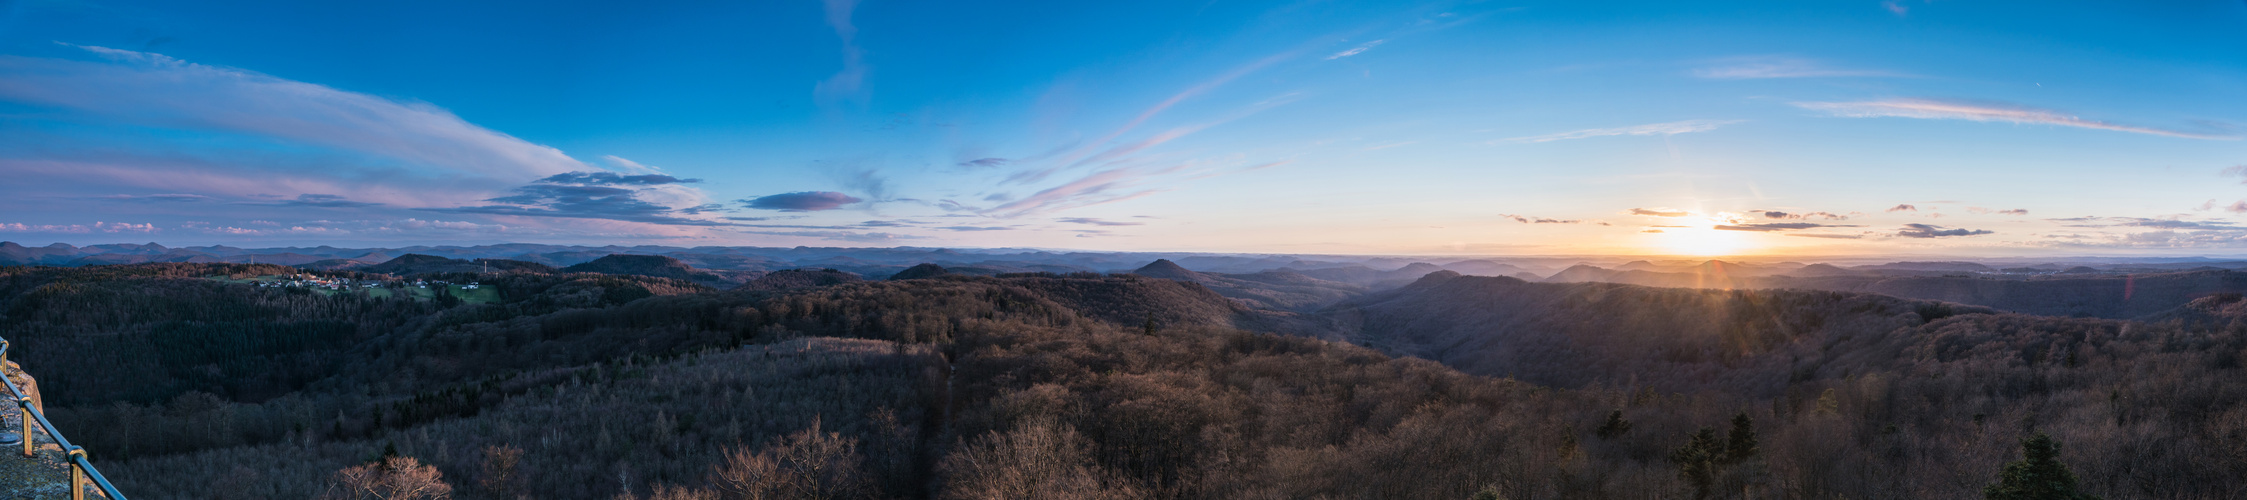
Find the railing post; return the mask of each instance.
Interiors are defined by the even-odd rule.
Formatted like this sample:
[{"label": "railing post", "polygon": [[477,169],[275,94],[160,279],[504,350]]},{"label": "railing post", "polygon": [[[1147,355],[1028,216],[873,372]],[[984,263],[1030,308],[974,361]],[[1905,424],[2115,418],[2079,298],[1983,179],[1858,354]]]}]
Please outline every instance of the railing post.
[{"label": "railing post", "polygon": [[73,446],[68,452],[71,470],[71,500],[84,500],[85,470],[81,464],[84,460],[85,454],[83,447]]},{"label": "railing post", "polygon": [[19,396],[18,402],[20,411],[19,416],[22,423],[22,452],[25,457],[33,457],[33,442],[32,425],[34,418],[31,412],[31,399],[26,396]]}]

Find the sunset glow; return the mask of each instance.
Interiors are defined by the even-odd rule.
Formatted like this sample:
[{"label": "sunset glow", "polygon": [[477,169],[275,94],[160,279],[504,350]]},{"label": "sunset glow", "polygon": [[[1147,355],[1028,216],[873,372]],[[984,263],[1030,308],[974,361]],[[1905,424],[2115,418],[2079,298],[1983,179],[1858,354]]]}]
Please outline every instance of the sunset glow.
[{"label": "sunset glow", "polygon": [[0,359],[11,397],[23,456],[0,465],[0,498],[57,498],[88,476],[106,499],[161,498],[1053,500],[1408,499],[2247,499],[2247,160],[2247,1],[1757,0],[1720,2],[1535,0],[729,1],[713,2],[0,0]]},{"label": "sunset glow", "polygon": [[1709,226],[1666,228],[1663,233],[1655,233],[1650,236],[1659,242],[1659,250],[1678,255],[1703,256],[1719,256],[1752,253],[1751,234],[1737,231],[1714,230]]},{"label": "sunset glow", "polygon": [[395,31],[350,4],[271,7],[138,4],[139,17],[92,16],[46,3],[17,4],[0,22],[0,192],[0,241],[257,245],[473,244],[514,242],[847,247],[953,247],[1423,255],[1676,254],[1957,255],[2247,253],[2247,188],[2242,188],[2247,44],[2233,43],[2247,12],[2238,1],[2037,8],[1982,2],[1777,3],[1785,7],[1654,2],[1622,8],[1593,4],[1143,2],[943,5],[829,0],[680,6],[645,13],[667,29],[607,32],[555,28],[610,23],[603,9],[554,8],[554,19],[529,20],[512,8],[417,10],[415,31]]}]

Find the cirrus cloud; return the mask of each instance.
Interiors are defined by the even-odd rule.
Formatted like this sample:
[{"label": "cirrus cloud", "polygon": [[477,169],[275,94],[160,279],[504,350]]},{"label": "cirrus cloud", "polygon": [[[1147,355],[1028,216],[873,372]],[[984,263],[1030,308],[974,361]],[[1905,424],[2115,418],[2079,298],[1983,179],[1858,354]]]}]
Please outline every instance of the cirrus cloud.
[{"label": "cirrus cloud", "polygon": [[1841,102],[1795,102],[1795,107],[1826,112],[1834,116],[1855,118],[1882,117],[1965,120],[1983,122],[2004,122],[2020,124],[2040,124],[2196,139],[2219,140],[2238,140],[2240,137],[2127,125],[2083,118],[2057,111],[2009,104],[1925,99],[1888,99],[1871,101]]},{"label": "cirrus cloud", "polygon": [[1677,217],[1685,217],[1691,215],[1690,212],[1682,210],[1658,207],[1656,208],[1633,208],[1628,210],[1627,214],[1631,215],[1674,218]]},{"label": "cirrus cloud", "polygon": [[[1529,224],[1577,224],[1582,223],[1585,221],[1572,219],[1557,219],[1538,217],[1534,217],[1510,214],[1499,214],[1501,217],[1513,220],[1520,223]],[[1606,225],[1604,222],[1600,225]]]},{"label": "cirrus cloud", "polygon": [[1711,131],[1726,125],[1739,123],[1744,120],[1711,120],[1699,119],[1612,128],[1587,129],[1543,135],[1511,138],[1491,142],[1525,142],[1536,143],[1609,136],[1631,136],[1672,135]]},{"label": "cirrus cloud", "polygon": [[102,62],[0,55],[0,99],[70,109],[139,124],[176,128],[227,131],[317,145],[504,178],[520,179],[586,169],[585,165],[557,150],[472,124],[446,110],[426,103],[401,101],[274,77],[246,70],[193,63],[160,54],[63,43],[109,60]]},{"label": "cirrus cloud", "polygon": [[1765,79],[1788,78],[1856,77],[1883,77],[1906,76],[1891,72],[1836,68],[1828,67],[1811,60],[1794,58],[1767,58],[1739,58],[1725,61],[1720,65],[1696,69],[1692,72],[1697,77],[1711,79]]}]

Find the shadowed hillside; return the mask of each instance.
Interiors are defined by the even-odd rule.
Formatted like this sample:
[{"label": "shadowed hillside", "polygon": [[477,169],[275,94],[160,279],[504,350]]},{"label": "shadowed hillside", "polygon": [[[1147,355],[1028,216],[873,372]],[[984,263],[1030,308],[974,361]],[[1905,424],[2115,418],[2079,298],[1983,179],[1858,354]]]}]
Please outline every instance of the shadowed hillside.
[{"label": "shadowed hillside", "polygon": [[1884,335],[1940,317],[1964,313],[1987,313],[1988,309],[1862,294],[1784,290],[1720,291],[1646,287],[1603,283],[1529,283],[1506,277],[1468,277],[1446,272],[1433,274],[1405,288],[1352,300],[1326,312],[1342,322],[1343,333],[1354,341],[1396,352],[1437,360],[1471,373],[1516,377],[1542,384],[1573,387],[1596,383],[1643,383],[1678,392],[1711,387],[1767,395],[1782,390],[1796,368],[1816,369],[1824,351],[1840,340]]},{"label": "shadowed hillside", "polygon": [[1168,260],[1158,260],[1131,272],[1135,275],[1197,283],[1223,296],[1237,300],[1250,307],[1279,310],[1307,310],[1325,306],[1365,292],[1366,287],[1319,279],[1288,269],[1241,274],[1202,273],[1189,270]]},{"label": "shadowed hillside", "polygon": [[765,274],[740,285],[736,290],[751,291],[765,291],[772,292],[803,288],[816,287],[864,281],[860,276],[848,272],[832,269],[798,269],[777,271]]}]

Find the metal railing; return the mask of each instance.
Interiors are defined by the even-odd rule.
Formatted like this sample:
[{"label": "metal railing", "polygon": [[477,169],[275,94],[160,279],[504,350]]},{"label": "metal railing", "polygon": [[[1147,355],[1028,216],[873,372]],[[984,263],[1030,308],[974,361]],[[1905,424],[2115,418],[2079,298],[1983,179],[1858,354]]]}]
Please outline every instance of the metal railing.
[{"label": "metal railing", "polygon": [[21,438],[24,457],[35,457],[31,424],[35,421],[67,455],[71,469],[71,499],[85,500],[85,484],[90,480],[109,500],[127,500],[97,469],[89,463],[84,448],[70,444],[64,437],[33,404],[33,400],[4,373],[9,342],[0,338],[0,382],[4,382],[7,389],[23,412]]}]

